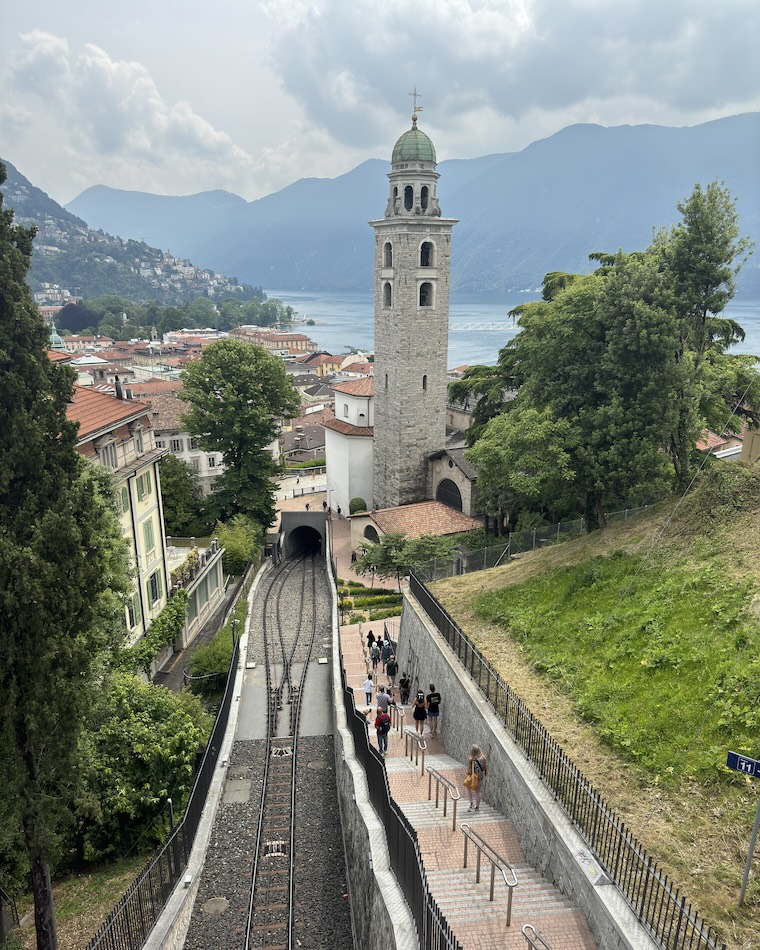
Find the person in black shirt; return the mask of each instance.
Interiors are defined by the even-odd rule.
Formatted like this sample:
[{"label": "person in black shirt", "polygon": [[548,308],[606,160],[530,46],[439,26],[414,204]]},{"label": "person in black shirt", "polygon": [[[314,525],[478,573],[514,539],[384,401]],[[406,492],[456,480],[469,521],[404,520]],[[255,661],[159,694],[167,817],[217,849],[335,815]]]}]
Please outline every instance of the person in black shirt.
[{"label": "person in black shirt", "polygon": [[430,691],[426,698],[430,733],[431,737],[437,735],[440,710],[441,697],[440,693],[435,690],[435,686],[432,683],[428,685]]},{"label": "person in black shirt", "polygon": [[407,673],[403,672],[399,683],[401,704],[404,705],[408,704],[411,690],[411,682]]}]

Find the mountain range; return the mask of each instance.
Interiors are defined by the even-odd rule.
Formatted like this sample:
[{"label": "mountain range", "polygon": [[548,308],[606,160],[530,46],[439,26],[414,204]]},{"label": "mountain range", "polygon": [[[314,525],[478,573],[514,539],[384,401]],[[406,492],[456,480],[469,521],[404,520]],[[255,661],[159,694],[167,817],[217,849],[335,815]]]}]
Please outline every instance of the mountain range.
[{"label": "mountain range", "polygon": [[177,260],[141,240],[120,237],[88,227],[85,221],[66,210],[28,180],[9,162],[3,161],[7,176],[2,188],[4,204],[13,210],[17,222],[26,226],[33,225],[37,230],[28,281],[38,303],[64,304],[71,296],[93,297],[105,294],[115,294],[137,300],[154,300],[166,304],[184,303],[201,296],[220,299],[232,296],[246,300],[261,293],[259,289],[240,284],[237,280],[194,265],[187,260]]},{"label": "mountain range", "polygon": [[[737,200],[741,229],[757,242],[760,235],[760,113],[746,113],[690,127],[572,125],[517,152],[439,163],[439,195],[443,215],[461,220],[454,230],[452,253],[452,286],[454,293],[502,292],[536,288],[547,271],[588,272],[590,252],[640,249],[648,245],[655,229],[678,221],[677,203],[688,196],[696,183],[723,182]],[[99,186],[90,187],[66,206],[93,228],[144,241],[266,289],[325,291],[369,291],[373,278],[373,235],[366,222],[384,215],[390,163],[375,158],[334,179],[302,179],[277,192],[251,202],[221,190],[174,198]],[[751,257],[739,276],[739,295],[760,299],[760,263]]]}]

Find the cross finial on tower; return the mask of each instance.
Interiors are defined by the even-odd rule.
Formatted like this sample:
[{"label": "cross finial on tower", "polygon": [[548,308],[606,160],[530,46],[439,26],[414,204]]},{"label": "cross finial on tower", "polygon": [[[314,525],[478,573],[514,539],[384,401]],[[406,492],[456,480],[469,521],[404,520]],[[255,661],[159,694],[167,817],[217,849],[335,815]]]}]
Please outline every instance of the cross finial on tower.
[{"label": "cross finial on tower", "polygon": [[413,114],[412,119],[414,127],[416,127],[417,115],[419,111],[423,111],[423,107],[417,105],[417,99],[422,95],[417,91],[416,84],[413,91],[408,94],[413,97],[414,102],[413,107]]}]

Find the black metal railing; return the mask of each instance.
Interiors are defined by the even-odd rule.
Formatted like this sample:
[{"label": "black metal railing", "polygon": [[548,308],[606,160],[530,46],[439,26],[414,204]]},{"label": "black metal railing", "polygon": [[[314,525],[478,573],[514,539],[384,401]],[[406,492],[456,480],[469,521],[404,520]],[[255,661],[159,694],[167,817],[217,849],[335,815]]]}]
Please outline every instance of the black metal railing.
[{"label": "black metal railing", "polygon": [[410,578],[410,592],[418,601],[477,685],[482,690],[509,731],[564,809],[588,845],[590,850],[650,934],[667,950],[725,950],[716,933],[692,907],[687,899],[655,862],[590,782],[572,762],[542,724],[530,711],[522,700],[504,681],[419,578],[412,574]]},{"label": "black metal railing", "polygon": [[88,945],[86,950],[136,950],[143,946],[173,890],[185,871],[219,756],[228,720],[233,695],[239,652],[239,638],[235,643],[223,699],[182,819],[115,906]]},{"label": "black metal railing", "polygon": [[391,865],[414,919],[421,950],[462,950],[461,945],[430,892],[418,843],[416,832],[391,795],[383,759],[370,742],[367,719],[355,709],[353,690],[347,686],[345,671],[342,667],[341,671],[345,711],[348,727],[352,734],[357,757],[366,771],[370,800],[385,829]]}]

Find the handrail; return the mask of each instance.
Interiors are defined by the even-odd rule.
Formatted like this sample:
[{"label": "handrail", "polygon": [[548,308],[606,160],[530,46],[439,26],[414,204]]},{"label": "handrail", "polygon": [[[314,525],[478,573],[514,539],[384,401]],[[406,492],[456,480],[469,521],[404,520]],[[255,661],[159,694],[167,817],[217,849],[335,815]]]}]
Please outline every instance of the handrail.
[{"label": "handrail", "polygon": [[[508,891],[508,901],[506,926],[510,927],[511,919],[513,890],[518,884],[516,873],[509,863],[504,859],[476,832],[467,823],[463,823],[460,828],[465,836],[463,868],[467,867],[468,840],[471,840],[476,847],[478,852],[477,860],[476,883],[480,881],[481,856],[484,855],[491,862],[490,901],[494,900],[495,871],[498,866]],[[511,882],[507,880],[507,870],[512,876]]]},{"label": "handrail", "polygon": [[394,702],[389,707],[392,728],[396,728],[400,732],[402,731],[404,724],[405,710],[399,706]]},{"label": "handrail", "polygon": [[[422,761],[420,774],[424,776],[425,766],[425,753],[427,746],[423,738],[414,728],[407,726],[403,731],[405,738],[405,756],[414,757],[416,766],[419,761],[419,754],[422,750]],[[412,746],[410,752],[410,739],[416,743],[416,750]]]},{"label": "handrail", "polygon": [[[534,950],[539,950],[539,948],[543,948],[543,950],[552,950],[551,946],[535,928],[532,924],[526,924],[521,929],[524,936],[529,946]],[[529,935],[528,931],[532,932],[533,936]]]},{"label": "handrail", "polygon": [[[453,821],[452,830],[456,831],[457,802],[461,799],[461,795],[457,786],[435,769],[431,767],[427,767],[427,771],[429,776],[428,785],[428,801],[430,801],[432,796],[432,779],[436,780],[436,796],[435,807],[438,808],[439,800],[439,791],[441,784],[448,791],[453,803]],[[447,810],[448,796],[444,794],[443,809],[443,814],[446,818]]]}]

